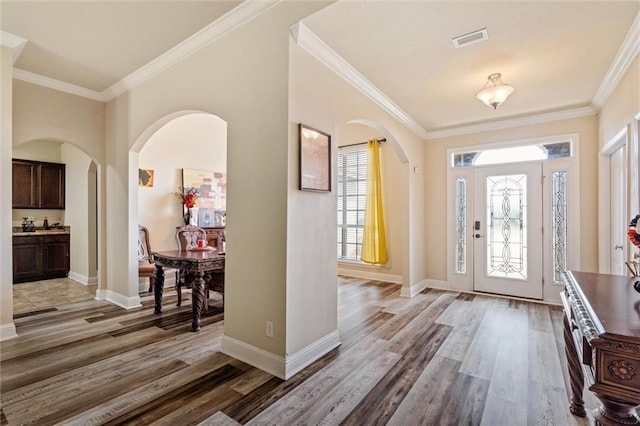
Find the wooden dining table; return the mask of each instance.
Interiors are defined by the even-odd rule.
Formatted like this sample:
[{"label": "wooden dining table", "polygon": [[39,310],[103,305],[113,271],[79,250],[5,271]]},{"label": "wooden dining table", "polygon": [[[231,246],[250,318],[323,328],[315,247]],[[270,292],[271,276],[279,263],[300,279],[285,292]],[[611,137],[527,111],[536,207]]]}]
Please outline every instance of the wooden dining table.
[{"label": "wooden dining table", "polygon": [[225,263],[225,255],[214,250],[171,250],[167,251],[151,252],[156,268],[156,277],[154,287],[155,314],[162,314],[162,302],[164,283],[164,267],[171,268],[195,273],[195,279],[192,290],[192,318],[191,331],[195,332],[200,330],[200,321],[203,309],[206,303],[205,296],[205,275],[210,272],[217,271],[224,271]]}]

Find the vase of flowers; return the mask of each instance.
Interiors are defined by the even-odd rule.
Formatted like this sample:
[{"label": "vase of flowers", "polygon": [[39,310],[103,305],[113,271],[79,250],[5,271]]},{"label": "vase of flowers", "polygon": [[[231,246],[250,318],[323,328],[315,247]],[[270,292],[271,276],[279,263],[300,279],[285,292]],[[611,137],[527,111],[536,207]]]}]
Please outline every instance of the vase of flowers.
[{"label": "vase of flowers", "polygon": [[183,217],[185,225],[194,224],[194,219],[197,223],[197,213],[195,214],[194,210],[196,205],[199,198],[199,194],[196,188],[190,188],[187,190],[183,190],[182,187],[180,192],[176,192],[175,194],[181,201],[183,205]]}]

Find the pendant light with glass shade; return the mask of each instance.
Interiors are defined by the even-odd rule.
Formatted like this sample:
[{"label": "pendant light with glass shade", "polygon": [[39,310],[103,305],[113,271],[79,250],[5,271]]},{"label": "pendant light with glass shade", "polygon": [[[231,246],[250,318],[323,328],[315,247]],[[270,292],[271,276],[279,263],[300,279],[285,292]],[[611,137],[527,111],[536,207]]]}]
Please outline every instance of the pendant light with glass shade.
[{"label": "pendant light with glass shade", "polygon": [[485,84],[484,89],[477,93],[476,97],[488,106],[491,106],[495,109],[506,100],[509,95],[514,91],[513,87],[503,82],[501,78],[501,73],[495,73],[488,76],[488,80]]}]

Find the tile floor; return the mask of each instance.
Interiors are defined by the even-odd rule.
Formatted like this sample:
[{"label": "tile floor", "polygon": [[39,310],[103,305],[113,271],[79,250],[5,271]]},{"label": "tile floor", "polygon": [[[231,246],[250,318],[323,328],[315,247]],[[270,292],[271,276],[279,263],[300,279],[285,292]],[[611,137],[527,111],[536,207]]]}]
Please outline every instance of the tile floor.
[{"label": "tile floor", "polygon": [[13,286],[13,299],[14,315],[43,309],[70,303],[94,299],[96,291],[97,285],[85,285],[67,278],[54,279],[15,284]]}]

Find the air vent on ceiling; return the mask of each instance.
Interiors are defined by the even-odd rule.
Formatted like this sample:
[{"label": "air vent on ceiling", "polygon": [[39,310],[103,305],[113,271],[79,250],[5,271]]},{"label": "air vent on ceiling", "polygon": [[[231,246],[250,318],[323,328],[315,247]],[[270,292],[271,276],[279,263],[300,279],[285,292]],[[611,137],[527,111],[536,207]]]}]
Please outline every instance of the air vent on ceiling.
[{"label": "air vent on ceiling", "polygon": [[452,39],[455,48],[457,48],[488,39],[488,33],[486,28],[484,28],[479,30],[463,35],[456,37]]}]

